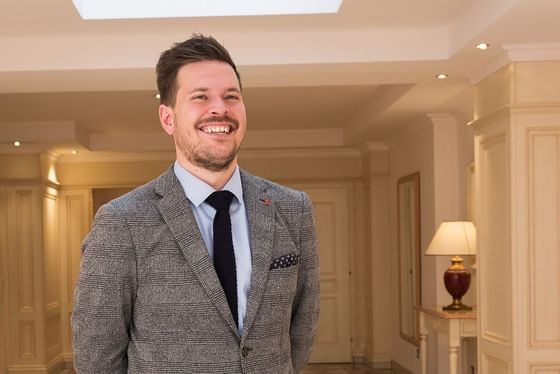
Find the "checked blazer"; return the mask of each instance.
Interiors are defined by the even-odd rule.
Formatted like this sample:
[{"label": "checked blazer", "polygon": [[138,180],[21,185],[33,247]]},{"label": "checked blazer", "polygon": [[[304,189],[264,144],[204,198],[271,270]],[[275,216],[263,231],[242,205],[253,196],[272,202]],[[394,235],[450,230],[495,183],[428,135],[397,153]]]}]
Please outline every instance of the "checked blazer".
[{"label": "checked blazer", "polygon": [[192,211],[191,205],[171,167],[158,178],[101,207],[96,215],[92,229],[82,244],[82,259],[72,319],[75,366],[79,374],[142,373],[255,373],[299,373],[305,366],[313,344],[319,312],[319,274],[315,227],[311,203],[307,195],[273,183],[241,171],[244,201],[248,218],[252,264],[251,282],[242,337],[238,331]]}]

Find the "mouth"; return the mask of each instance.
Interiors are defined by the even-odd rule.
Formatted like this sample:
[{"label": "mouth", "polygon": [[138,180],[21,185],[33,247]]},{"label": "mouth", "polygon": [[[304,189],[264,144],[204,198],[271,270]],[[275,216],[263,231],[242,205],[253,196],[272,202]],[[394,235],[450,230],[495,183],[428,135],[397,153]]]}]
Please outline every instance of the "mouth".
[{"label": "mouth", "polygon": [[217,117],[213,117],[202,120],[198,123],[198,129],[206,134],[220,134],[225,135],[229,134],[235,130],[239,126],[238,122],[234,119],[226,115],[226,116]]},{"label": "mouth", "polygon": [[207,125],[200,128],[201,131],[207,134],[229,134],[233,129],[232,125],[227,124],[225,125]]}]

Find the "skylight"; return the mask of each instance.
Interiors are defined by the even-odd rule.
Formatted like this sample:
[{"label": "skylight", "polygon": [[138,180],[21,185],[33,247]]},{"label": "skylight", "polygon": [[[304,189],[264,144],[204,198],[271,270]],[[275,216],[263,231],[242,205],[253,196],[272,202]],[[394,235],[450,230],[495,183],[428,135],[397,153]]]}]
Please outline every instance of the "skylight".
[{"label": "skylight", "polygon": [[230,16],[277,15],[312,14],[337,13],[343,0],[205,0],[201,1],[185,0],[72,0],[83,19],[129,19],[152,18],[189,17]]}]

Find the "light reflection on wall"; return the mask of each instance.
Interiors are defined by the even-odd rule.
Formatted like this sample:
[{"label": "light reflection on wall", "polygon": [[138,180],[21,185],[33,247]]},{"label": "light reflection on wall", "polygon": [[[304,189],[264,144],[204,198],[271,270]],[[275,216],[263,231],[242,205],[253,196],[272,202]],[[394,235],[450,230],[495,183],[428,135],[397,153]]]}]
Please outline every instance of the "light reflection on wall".
[{"label": "light reflection on wall", "polygon": [[49,181],[54,183],[57,184],[59,183],[57,177],[55,167],[54,165],[50,165],[48,171],[47,178]]}]

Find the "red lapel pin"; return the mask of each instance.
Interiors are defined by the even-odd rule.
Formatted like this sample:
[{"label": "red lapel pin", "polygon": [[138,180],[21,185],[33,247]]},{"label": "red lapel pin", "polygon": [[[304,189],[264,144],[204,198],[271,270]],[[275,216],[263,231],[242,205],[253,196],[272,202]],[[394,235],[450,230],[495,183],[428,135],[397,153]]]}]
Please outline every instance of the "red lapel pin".
[{"label": "red lapel pin", "polygon": [[267,206],[270,206],[272,204],[272,200],[268,199],[258,199]]}]

